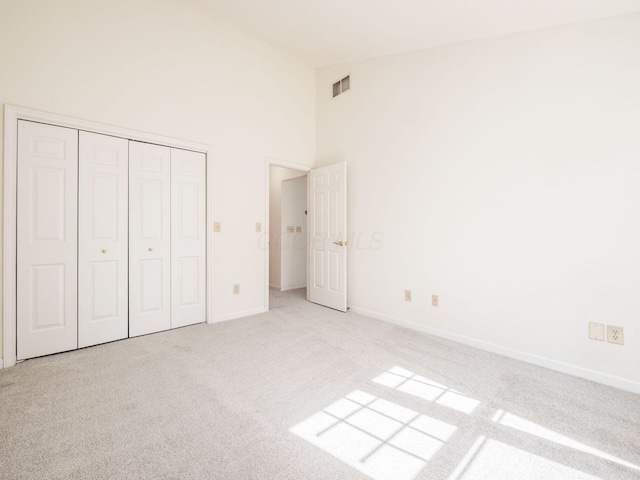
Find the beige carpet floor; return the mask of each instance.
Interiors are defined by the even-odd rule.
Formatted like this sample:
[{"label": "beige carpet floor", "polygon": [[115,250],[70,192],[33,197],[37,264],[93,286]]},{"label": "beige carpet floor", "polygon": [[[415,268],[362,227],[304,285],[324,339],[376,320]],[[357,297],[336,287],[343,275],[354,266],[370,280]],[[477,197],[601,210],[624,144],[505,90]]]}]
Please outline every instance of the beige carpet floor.
[{"label": "beige carpet floor", "polygon": [[429,479],[471,480],[492,479],[640,479],[640,396],[495,355],[351,313],[344,314],[305,302],[302,290],[288,293],[272,292],[271,312],[220,324],[194,326],[32,360],[0,372],[0,478],[5,479],[391,479],[398,480]]}]

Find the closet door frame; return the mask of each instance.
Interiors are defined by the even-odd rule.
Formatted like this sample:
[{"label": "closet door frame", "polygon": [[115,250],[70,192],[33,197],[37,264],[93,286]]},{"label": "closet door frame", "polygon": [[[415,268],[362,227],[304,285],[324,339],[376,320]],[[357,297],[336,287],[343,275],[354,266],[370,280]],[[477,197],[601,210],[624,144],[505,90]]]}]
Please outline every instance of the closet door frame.
[{"label": "closet door frame", "polygon": [[213,147],[209,145],[185,141],[168,137],[45,112],[12,105],[4,104],[4,180],[3,251],[3,303],[2,307],[3,319],[2,323],[3,333],[3,358],[0,362],[0,368],[6,368],[16,364],[17,319],[16,284],[17,260],[16,256],[17,212],[17,145],[18,121],[23,120],[70,128],[133,140],[204,153],[206,158],[206,323],[214,323],[213,308],[213,217]]}]

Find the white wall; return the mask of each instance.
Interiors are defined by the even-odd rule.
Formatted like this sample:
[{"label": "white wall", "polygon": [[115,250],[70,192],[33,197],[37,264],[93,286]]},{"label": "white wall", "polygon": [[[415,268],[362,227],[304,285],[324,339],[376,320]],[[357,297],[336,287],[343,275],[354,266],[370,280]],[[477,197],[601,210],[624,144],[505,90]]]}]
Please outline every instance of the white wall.
[{"label": "white wall", "polygon": [[270,286],[277,289],[281,289],[282,283],[282,243],[283,229],[286,233],[286,226],[283,227],[281,222],[282,212],[282,205],[281,201],[283,180],[294,178],[306,174],[298,170],[274,166],[269,166],[270,171],[269,182],[270,187],[269,198],[269,280]]},{"label": "white wall", "polygon": [[[255,222],[265,222],[265,156],[311,165],[315,151],[314,76],[313,70],[264,42],[212,17],[208,11],[180,0],[90,0],[76,1],[0,0],[0,104],[7,103],[208,144],[214,147],[214,216],[222,225],[222,232],[214,237],[214,312],[217,318],[264,307],[264,248],[255,229]],[[241,283],[241,295],[232,295],[233,283]]]},{"label": "white wall", "polygon": [[[307,208],[307,175],[282,181],[281,208],[282,230],[281,243],[281,290],[286,290],[307,287],[307,216],[305,212]],[[295,227],[293,233],[287,233],[287,226]],[[299,226],[301,231],[296,231]]]},{"label": "white wall", "polygon": [[[349,262],[349,305],[381,315],[541,357],[635,382],[640,380],[640,15],[630,15],[553,29],[472,42],[320,69],[317,75],[317,152],[320,166],[346,159],[349,170],[349,218],[351,235]],[[588,321],[624,326],[626,343],[625,347],[586,339]],[[332,100],[330,84],[350,72],[352,89]],[[430,294],[440,295],[440,307],[430,307]],[[404,302],[403,289],[413,290],[413,303]]]}]

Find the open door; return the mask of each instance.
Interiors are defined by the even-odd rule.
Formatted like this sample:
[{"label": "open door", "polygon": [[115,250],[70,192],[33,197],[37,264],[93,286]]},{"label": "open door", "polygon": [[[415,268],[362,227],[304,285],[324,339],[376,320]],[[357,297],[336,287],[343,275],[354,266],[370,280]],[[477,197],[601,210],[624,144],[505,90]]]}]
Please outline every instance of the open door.
[{"label": "open door", "polygon": [[345,312],[347,311],[347,263],[346,164],[344,162],[309,171],[309,208],[309,266],[308,301]]}]

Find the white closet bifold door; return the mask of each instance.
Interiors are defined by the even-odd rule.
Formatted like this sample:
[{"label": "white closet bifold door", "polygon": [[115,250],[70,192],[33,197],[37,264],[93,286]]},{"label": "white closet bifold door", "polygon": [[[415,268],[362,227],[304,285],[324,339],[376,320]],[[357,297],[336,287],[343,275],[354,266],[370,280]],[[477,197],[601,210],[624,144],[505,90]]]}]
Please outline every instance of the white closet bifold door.
[{"label": "white closet bifold door", "polygon": [[129,336],[136,336],[171,329],[170,292],[170,192],[170,148],[151,144],[129,141]]},{"label": "white closet bifold door", "polygon": [[79,139],[78,280],[78,347],[85,347],[128,337],[128,140],[120,138],[80,131]]},{"label": "white closet bifold door", "polygon": [[206,318],[206,197],[205,184],[206,174],[205,155],[201,153],[171,148],[171,266],[172,328],[205,322]]},{"label": "white closet bifold door", "polygon": [[17,360],[60,352],[77,348],[77,246],[78,130],[24,121],[18,123],[17,214]]}]

